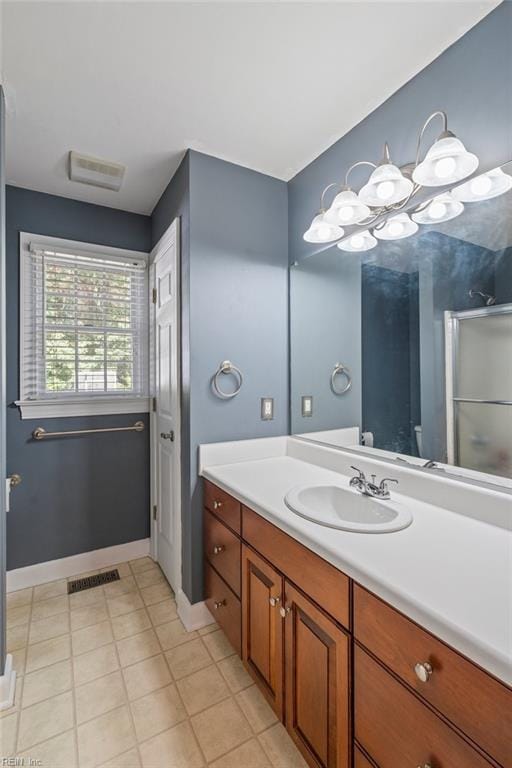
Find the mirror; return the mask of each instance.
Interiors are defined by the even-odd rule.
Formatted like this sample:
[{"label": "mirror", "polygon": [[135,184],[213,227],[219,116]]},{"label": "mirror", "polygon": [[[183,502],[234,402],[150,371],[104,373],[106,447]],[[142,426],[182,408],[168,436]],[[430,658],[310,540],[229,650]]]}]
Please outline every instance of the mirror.
[{"label": "mirror", "polygon": [[[358,253],[341,250],[335,244],[290,266],[291,433],[326,443],[376,453],[385,458],[404,460],[420,466],[429,461],[449,465],[445,470],[496,482],[499,478],[512,478],[512,189],[493,198],[464,203],[464,212],[447,222],[422,224],[416,233],[403,239],[379,240],[373,249]],[[512,178],[512,162],[500,169]],[[418,207],[417,203],[407,211],[411,216]],[[495,477],[486,479],[474,471]]]}]

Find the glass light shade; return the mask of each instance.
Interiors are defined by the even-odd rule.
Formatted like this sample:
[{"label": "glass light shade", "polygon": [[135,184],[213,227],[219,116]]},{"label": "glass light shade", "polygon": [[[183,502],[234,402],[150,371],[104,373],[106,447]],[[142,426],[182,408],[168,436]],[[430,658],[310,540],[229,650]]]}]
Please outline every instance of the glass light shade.
[{"label": "glass light shade", "polygon": [[412,214],[413,221],[419,224],[431,224],[445,222],[450,220],[456,217],[462,213],[464,209],[464,205],[459,200],[454,200],[451,193],[445,193],[435,197],[424,210]]},{"label": "glass light shade", "polygon": [[452,191],[454,199],[464,202],[473,202],[485,200],[493,198],[505,193],[512,188],[512,177],[504,173],[501,168],[496,168],[486,173],[480,175],[461,185]]},{"label": "glass light shade", "polygon": [[330,223],[339,226],[344,226],[358,223],[366,218],[370,213],[370,209],[364,204],[359,199],[355,192],[351,190],[344,190],[337,194],[328,210],[325,214],[325,220]]},{"label": "glass light shade", "polygon": [[325,214],[322,212],[315,216],[308,230],[304,233],[303,238],[306,241],[312,243],[326,243],[342,238],[344,231],[341,227],[331,224],[325,220]]},{"label": "glass light shade", "polygon": [[358,196],[361,202],[369,206],[377,207],[381,207],[393,204],[402,201],[409,195],[413,188],[412,181],[403,176],[399,168],[393,164],[385,163],[377,167],[372,173],[367,183],[359,192]]},{"label": "glass light shade", "polygon": [[367,251],[375,247],[378,242],[368,230],[366,230],[354,234],[346,240],[337,244],[337,247],[341,250],[348,252],[362,252]]},{"label": "glass light shade", "polygon": [[416,233],[419,228],[417,223],[411,220],[407,213],[401,213],[389,218],[381,229],[374,228],[373,233],[376,238],[383,240],[396,240],[408,237]]},{"label": "glass light shade", "polygon": [[446,136],[436,141],[429,149],[424,159],[414,170],[412,175],[414,182],[423,186],[442,186],[462,180],[474,172],[478,166],[479,162],[477,156],[467,151],[461,141],[453,136]]}]

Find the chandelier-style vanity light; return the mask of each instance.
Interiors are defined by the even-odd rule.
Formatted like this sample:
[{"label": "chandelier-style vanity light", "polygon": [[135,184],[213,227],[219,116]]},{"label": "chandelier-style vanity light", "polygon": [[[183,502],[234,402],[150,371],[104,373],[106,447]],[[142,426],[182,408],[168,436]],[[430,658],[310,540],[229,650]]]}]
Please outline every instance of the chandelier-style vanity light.
[{"label": "chandelier-style vanity light", "polygon": [[377,239],[367,230],[355,233],[348,239],[340,242],[336,245],[340,249],[349,252],[358,252],[367,251],[375,247],[378,243]]},{"label": "chandelier-style vanity light", "polygon": [[[430,224],[448,221],[463,213],[465,202],[473,202],[491,198],[512,189],[512,178],[498,168],[476,177],[450,192],[442,193],[426,203],[420,204],[410,215],[403,210],[422,188],[444,186],[461,181],[474,173],[479,163],[477,156],[467,151],[463,144],[448,128],[447,114],[443,111],[435,111],[425,122],[418,137],[415,162],[399,167],[392,162],[388,146],[385,142],[383,157],[378,165],[369,161],[357,161],[347,170],[343,184],[331,183],[322,192],[320,210],[303,237],[307,242],[328,244],[344,237],[344,227],[355,225],[363,228],[337,244],[341,250],[352,252],[368,250],[376,246],[378,240],[397,240],[417,233],[419,224]],[[443,131],[420,162],[422,140],[428,126],[438,116],[443,120]],[[371,167],[372,171],[367,183],[356,193],[349,184],[349,176],[354,169],[362,165]],[[325,208],[325,194],[335,187],[338,191],[329,208]],[[368,227],[386,214],[388,219],[377,224],[371,233]]]},{"label": "chandelier-style vanity light", "polygon": [[506,174],[498,167],[484,174],[478,176],[453,190],[452,194],[455,200],[465,202],[476,202],[491,199],[505,193],[512,188],[512,177]]},{"label": "chandelier-style vanity light", "polygon": [[464,209],[463,203],[458,200],[454,199],[453,193],[449,192],[437,196],[423,206],[421,206],[414,211],[411,217],[413,221],[419,224],[429,224],[446,222],[456,217],[462,213]]}]

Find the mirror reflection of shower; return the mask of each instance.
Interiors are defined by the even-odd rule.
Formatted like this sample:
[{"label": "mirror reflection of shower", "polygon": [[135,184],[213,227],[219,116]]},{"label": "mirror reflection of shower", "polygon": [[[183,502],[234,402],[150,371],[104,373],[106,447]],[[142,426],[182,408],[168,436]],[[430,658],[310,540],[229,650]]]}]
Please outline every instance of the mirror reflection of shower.
[{"label": "mirror reflection of shower", "polygon": [[475,298],[476,296],[480,296],[484,302],[485,306],[492,306],[496,304],[496,298],[493,296],[482,291],[475,289],[470,289],[469,294],[470,298]]}]

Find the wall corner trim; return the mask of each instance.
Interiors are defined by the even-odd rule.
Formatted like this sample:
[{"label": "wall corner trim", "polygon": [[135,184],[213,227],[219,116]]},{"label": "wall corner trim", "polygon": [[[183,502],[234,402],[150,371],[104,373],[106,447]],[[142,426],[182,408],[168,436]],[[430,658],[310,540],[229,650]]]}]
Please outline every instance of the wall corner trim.
[{"label": "wall corner trim", "polygon": [[17,590],[35,586],[59,579],[65,578],[89,571],[116,565],[120,563],[149,555],[149,538],[147,538],[79,554],[55,560],[40,563],[8,571],[7,576],[7,593]]},{"label": "wall corner trim", "polygon": [[199,602],[191,604],[183,590],[179,590],[176,596],[177,607],[177,611],[180,618],[185,627],[188,632],[195,631],[215,622],[215,620],[209,611],[205,602]]},{"label": "wall corner trim", "polygon": [[16,672],[13,668],[13,658],[11,654],[7,654],[5,661],[4,671],[3,675],[0,675],[0,711],[8,709],[14,705],[16,682]]}]

